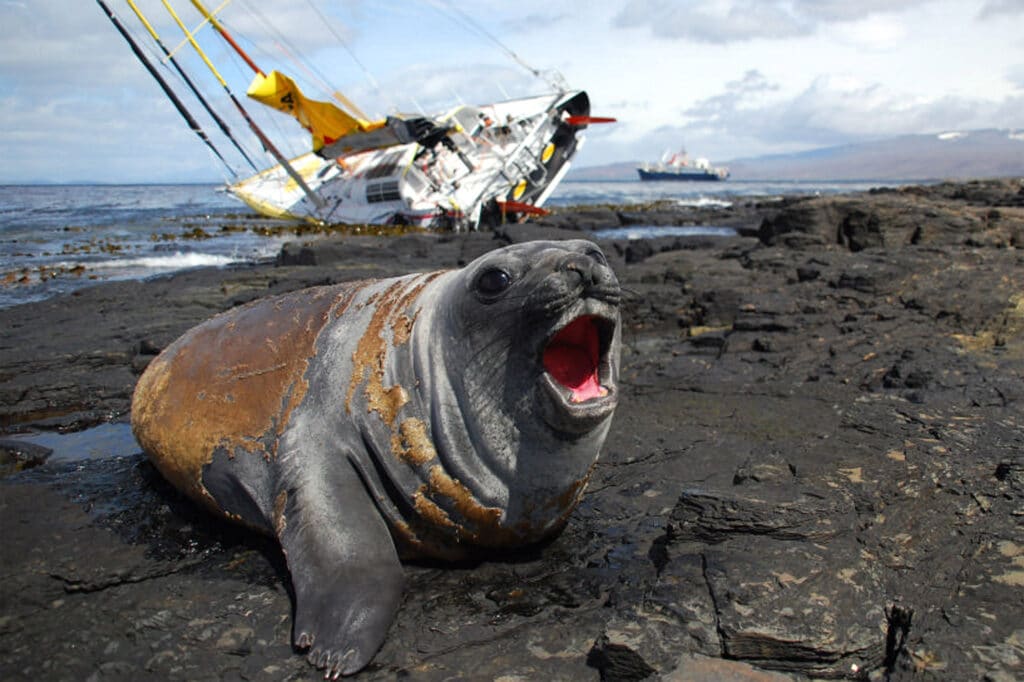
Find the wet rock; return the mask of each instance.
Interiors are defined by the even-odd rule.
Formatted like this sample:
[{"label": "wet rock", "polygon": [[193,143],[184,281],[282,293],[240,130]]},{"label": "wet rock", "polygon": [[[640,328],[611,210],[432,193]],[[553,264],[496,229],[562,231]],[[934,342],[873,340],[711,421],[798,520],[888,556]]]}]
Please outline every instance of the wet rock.
[{"label": "wet rock", "polygon": [[652,255],[655,251],[653,245],[647,240],[632,240],[624,247],[623,254],[626,263],[631,264],[640,262]]},{"label": "wet rock", "polygon": [[995,471],[995,477],[1000,481],[1005,482],[1009,485],[1018,490],[1024,490],[1024,456],[999,462]]},{"label": "wet rock", "polygon": [[716,607],[716,615],[725,656],[768,668],[802,673],[812,677],[843,677],[882,667],[885,651],[885,629],[884,594],[868,562],[860,558],[856,543],[819,549],[812,545],[797,546],[782,542],[740,541],[705,553],[707,581]]},{"label": "wet rock", "polygon": [[805,282],[812,281],[819,278],[822,272],[819,269],[812,266],[797,267],[797,278],[799,282]]},{"label": "wet rock", "polygon": [[625,682],[646,679],[652,676],[656,671],[652,668],[635,652],[627,646],[609,641],[608,637],[601,637],[588,654],[587,661],[590,666],[598,670],[602,681],[621,681]]},{"label": "wet rock", "polygon": [[622,225],[618,212],[611,207],[579,207],[571,210],[559,209],[546,216],[532,221],[537,225],[554,227],[565,230],[594,230],[614,228]]},{"label": "wet rock", "polygon": [[524,223],[510,223],[494,227],[494,237],[502,242],[495,246],[537,240],[558,239],[562,240],[583,238],[587,238],[588,234],[582,234],[577,230],[564,229],[551,225],[528,222]]},{"label": "wet rock", "polygon": [[794,487],[761,486],[757,496],[723,494],[712,491],[683,491],[669,518],[675,525],[675,535],[680,538],[698,540],[711,544],[718,544],[734,537],[747,535],[764,536],[779,540],[806,540],[821,542],[830,539],[851,525],[855,517],[853,502],[835,491],[801,491]]},{"label": "wet rock", "polygon": [[661,677],[662,682],[791,682],[794,678],[788,675],[761,670],[748,664],[736,661],[697,656],[686,656],[681,659],[679,666],[671,672]]},{"label": "wet rock", "polygon": [[52,453],[52,449],[31,443],[13,439],[0,439],[0,478],[43,464]]},{"label": "wet rock", "polygon": [[137,351],[139,355],[153,356],[157,355],[164,349],[151,339],[143,339],[139,341]]},{"label": "wet rock", "polygon": [[895,192],[914,195],[926,198],[944,198],[962,201],[970,205],[987,207],[998,206],[1024,206],[1024,182],[1018,179],[975,180],[963,182],[942,182],[934,185],[905,187],[897,190],[887,189],[872,190],[870,194],[889,193]]},{"label": "wet rock", "polygon": [[284,245],[279,252],[277,258],[278,265],[317,265],[321,256],[308,244],[289,242]]},{"label": "wet rock", "polygon": [[[0,314],[0,423],[6,428],[82,429],[124,414],[139,367],[187,328],[243,300],[328,282],[446,267],[511,241],[572,235],[608,220],[678,220],[776,225],[778,233],[701,242],[653,240],[645,257],[627,259],[624,246],[605,249],[624,287],[622,404],[584,498],[561,536],[537,552],[466,565],[408,565],[403,605],[383,647],[359,679],[441,680],[470,674],[485,679],[1018,679],[1024,676],[1021,519],[1024,515],[1024,387],[1024,254],[1010,237],[1023,196],[1016,180],[879,191],[856,196],[740,202],[713,215],[665,205],[566,215],[564,233],[538,223],[508,224],[491,233],[310,240],[290,249],[317,264],[197,270],[139,284],[108,284]],[[312,670],[290,647],[292,608],[284,560],[275,544],[212,518],[172,490],[140,456],[50,462],[0,481],[0,604],[0,679],[310,679]]]},{"label": "wet rock", "polygon": [[747,459],[736,469],[732,481],[733,485],[750,485],[760,483],[772,483],[783,484],[792,482],[797,473],[794,465],[787,461],[776,453],[770,453],[766,455]]},{"label": "wet rock", "polygon": [[992,180],[959,185],[942,185],[932,188],[908,188],[904,191],[873,192],[866,195],[808,198],[793,202],[762,222],[759,232],[761,240],[769,244],[781,243],[795,235],[818,238],[824,244],[839,244],[853,251],[882,247],[892,248],[907,245],[962,245],[1004,247],[1016,245],[1024,220],[1019,198],[1024,184],[1018,180]]}]

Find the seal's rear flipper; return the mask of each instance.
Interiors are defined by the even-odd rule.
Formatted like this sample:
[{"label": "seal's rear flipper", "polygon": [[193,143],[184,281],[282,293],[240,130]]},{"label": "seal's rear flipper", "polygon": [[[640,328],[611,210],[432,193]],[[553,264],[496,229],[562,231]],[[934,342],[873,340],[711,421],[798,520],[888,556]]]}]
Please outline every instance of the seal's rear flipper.
[{"label": "seal's rear flipper", "polygon": [[275,507],[275,527],[287,560],[295,595],[293,642],[300,649],[308,649],[308,660],[331,677],[355,673],[366,665],[382,644],[399,605],[404,583],[404,575],[388,530],[354,471],[346,466],[319,471],[319,477],[307,470],[302,482],[281,492]]}]

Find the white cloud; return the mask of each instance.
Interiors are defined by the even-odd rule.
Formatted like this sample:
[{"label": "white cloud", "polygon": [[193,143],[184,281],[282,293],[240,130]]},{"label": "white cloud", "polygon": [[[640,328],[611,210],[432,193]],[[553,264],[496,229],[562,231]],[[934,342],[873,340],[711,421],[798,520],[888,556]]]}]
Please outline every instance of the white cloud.
[{"label": "white cloud", "polygon": [[612,127],[600,142],[600,156],[591,156],[597,143],[584,150],[583,165],[594,165],[617,159],[655,160],[667,149],[684,146],[695,156],[707,156],[716,162],[841,145],[899,135],[984,128],[1021,128],[1024,94],[1010,95],[995,100],[938,93],[933,96],[911,96],[880,83],[850,74],[821,75],[794,93],[786,90],[755,68],[726,83],[721,90],[684,108],[672,123],[645,127],[636,118]]},{"label": "white cloud", "polygon": [[646,27],[657,37],[720,44],[758,39],[780,39],[811,35],[824,24],[864,20],[880,14],[900,12],[929,0],[906,0],[896,4],[888,0],[862,0],[856,3],[843,0],[699,0],[683,3],[666,0],[630,0],[615,18],[615,23],[627,28]]},{"label": "white cloud", "polygon": [[[483,0],[464,10],[479,29],[453,14],[446,0],[313,0],[359,60],[355,61],[317,21],[307,3],[272,3],[267,0],[235,0],[227,9],[228,24],[248,46],[247,37],[262,45],[252,53],[261,65],[289,72],[313,97],[324,97],[276,47],[275,27],[295,50],[371,115],[401,109],[443,110],[458,100],[478,102],[538,92],[544,86],[506,56],[493,36],[537,68],[560,68],[574,86],[589,90],[595,114],[619,116],[619,125],[591,127],[579,164],[658,158],[664,149],[685,143],[692,153],[718,160],[768,153],[782,153],[885,135],[983,127],[1024,128],[1024,44],[1018,26],[1024,0],[922,0],[896,3],[886,0],[592,0],[584,4],[562,0],[521,0],[513,6],[494,0]],[[0,155],[15,160],[0,171],[0,182],[48,178],[86,180],[218,179],[221,172],[93,2],[28,3],[0,0],[0,129]],[[250,74],[212,32],[203,32],[202,42],[241,100]],[[295,141],[291,151],[302,151],[304,135],[293,121],[245,103],[274,139]],[[207,94],[218,99],[221,112],[232,109],[217,84],[188,48],[180,54]],[[181,34],[164,13],[160,0],[136,0],[155,21],[167,44],[177,45]],[[123,1],[106,0],[137,33],[144,35]],[[187,10],[189,26],[199,22],[189,3],[179,0],[174,6]],[[246,125],[235,117],[228,121],[246,139]],[[247,8],[258,8],[269,21],[248,15]]]},{"label": "white cloud", "polygon": [[871,16],[860,20],[847,23],[836,27],[836,32],[840,39],[850,45],[863,50],[876,51],[886,51],[895,49],[905,44],[908,36],[908,31],[902,22],[895,20],[891,17]]},{"label": "white cloud", "polygon": [[794,13],[800,14],[822,22],[837,22],[861,20],[877,14],[900,12],[910,8],[931,1],[929,0],[903,0],[896,2],[889,0],[861,0],[854,2],[847,0],[794,0],[792,4]]},{"label": "white cloud", "polygon": [[689,108],[684,112],[689,118],[707,123],[728,118],[737,111],[748,109],[755,105],[755,101],[765,94],[778,90],[778,84],[770,83],[760,71],[754,69],[746,72],[741,79],[727,82],[725,87],[725,91],[700,101]]},{"label": "white cloud", "polygon": [[[321,48],[337,46],[339,40],[345,44],[351,44],[358,36],[354,27],[343,22],[326,6],[321,10],[316,4],[284,3],[268,3],[257,0],[234,0],[247,11],[231,13],[231,20],[225,21],[225,25],[234,28],[257,44],[267,44],[271,41],[278,41],[286,45],[300,45],[306,55]],[[212,10],[213,3],[203,3]]]},{"label": "white cloud", "polygon": [[716,2],[705,0],[688,3],[676,3],[669,0],[630,0],[615,18],[617,24],[627,28],[644,27],[660,38],[681,38],[695,41],[720,44],[757,38],[784,38],[805,35],[813,31],[813,25],[790,12],[776,3],[741,0],[734,2]]},{"label": "white cloud", "polygon": [[555,11],[548,12],[534,12],[506,19],[501,24],[501,34],[506,35],[535,31],[540,27],[548,28],[553,27],[565,27],[571,29],[571,22],[575,19],[572,13]]},{"label": "white cloud", "polygon": [[1008,81],[1010,81],[1015,88],[1024,90],[1024,63],[1019,63],[1006,68],[1006,77]]},{"label": "white cloud", "polygon": [[390,95],[383,98],[369,88],[355,87],[349,90],[349,94],[373,113],[384,116],[393,110],[431,114],[447,110],[456,103],[471,104],[498,101],[512,97],[533,94],[537,87],[535,79],[522,69],[506,63],[463,64],[462,63],[414,63],[389,75],[380,82],[381,90]]},{"label": "white cloud", "polygon": [[729,84],[724,92],[696,103],[686,111],[688,123],[674,131],[679,136],[703,138],[718,148],[727,148],[732,155],[740,153],[735,144],[723,145],[722,141],[740,141],[756,150],[752,155],[774,147],[789,146],[792,150],[836,145],[894,135],[927,132],[946,129],[963,129],[993,127],[1010,128],[1020,125],[1020,111],[1024,110],[1024,96],[1010,97],[995,102],[950,96],[909,98],[878,83],[872,83],[848,76],[823,76],[815,79],[806,89],[791,97],[775,97],[765,101],[762,96],[774,90],[758,72],[748,72],[743,79]]},{"label": "white cloud", "polygon": [[984,19],[996,18],[1008,15],[1024,13],[1024,0],[988,0],[983,6],[978,14],[979,18]]}]

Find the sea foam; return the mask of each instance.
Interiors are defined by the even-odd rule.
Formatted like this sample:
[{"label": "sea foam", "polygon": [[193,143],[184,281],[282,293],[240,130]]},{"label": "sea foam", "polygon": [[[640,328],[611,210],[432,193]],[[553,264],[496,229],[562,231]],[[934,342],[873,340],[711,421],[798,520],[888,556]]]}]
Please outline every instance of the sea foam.
[{"label": "sea foam", "polygon": [[171,254],[118,259],[87,263],[86,267],[90,269],[118,269],[133,270],[137,269],[156,270],[169,270],[209,266],[224,266],[240,260],[224,255],[187,252],[176,252]]}]

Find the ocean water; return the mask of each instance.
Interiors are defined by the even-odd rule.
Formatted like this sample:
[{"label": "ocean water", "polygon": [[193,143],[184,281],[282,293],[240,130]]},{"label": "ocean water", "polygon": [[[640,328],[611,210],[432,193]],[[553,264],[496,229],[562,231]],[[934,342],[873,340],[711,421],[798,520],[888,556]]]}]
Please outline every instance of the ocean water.
[{"label": "ocean water", "polygon": [[[260,217],[215,185],[62,185],[58,186],[0,186],[0,308],[43,299],[105,281],[143,278],[188,268],[273,259],[283,243],[301,234],[308,239],[308,226]],[[798,194],[824,194],[863,190],[884,183],[826,183],[744,182],[731,180],[725,183],[621,182],[563,182],[548,200],[548,207],[606,204],[637,204],[665,200],[700,206],[726,206],[744,196],[780,196]],[[655,234],[679,234],[680,228],[665,227],[642,230],[635,228],[615,237],[642,238]]]},{"label": "ocean water", "polygon": [[208,185],[151,185],[107,186],[64,185],[58,186],[0,186],[0,307],[38,300],[107,280],[142,278],[180,269],[273,257],[286,237],[280,236],[265,237],[253,230],[262,225],[248,209],[216,187]]},{"label": "ocean water", "polygon": [[3,439],[11,441],[28,443],[48,448],[51,452],[46,461],[49,463],[86,460],[91,459],[129,456],[142,451],[132,433],[130,424],[126,421],[99,424],[79,431],[65,433],[53,431],[29,431],[24,433],[4,434]]},{"label": "ocean water", "polygon": [[640,204],[664,200],[673,201],[692,206],[729,206],[731,202],[744,197],[761,196],[779,196],[817,194],[824,195],[867,190],[873,187],[896,186],[907,183],[889,181],[827,182],[767,181],[686,182],[670,181],[642,182],[637,181],[574,182],[570,181],[561,183],[547,202],[547,206],[560,206],[609,204]]}]

